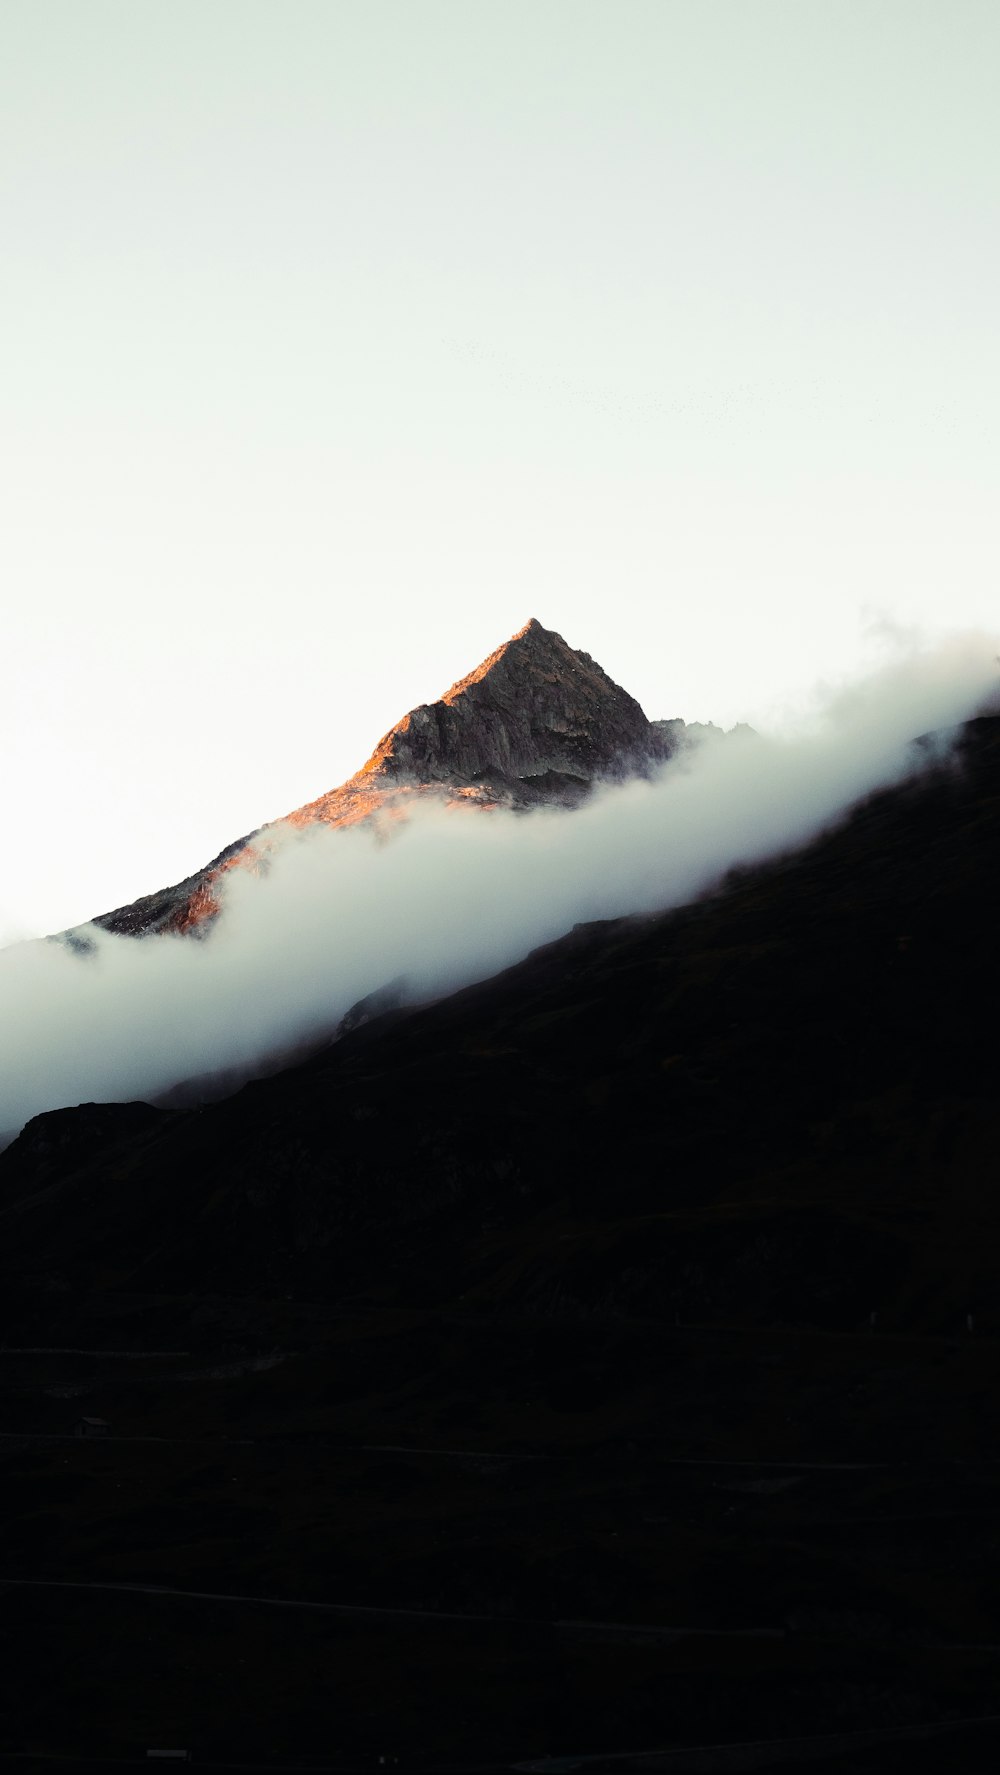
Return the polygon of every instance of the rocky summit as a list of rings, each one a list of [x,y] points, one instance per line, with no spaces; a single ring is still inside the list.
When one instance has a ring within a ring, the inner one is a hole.
[[[652,755],[662,754],[662,742],[636,701],[607,675],[589,654],[571,649],[561,636],[533,620],[435,702],[412,711],[381,741],[361,775],[391,781],[484,783],[497,794],[519,802],[576,797],[600,776],[618,776],[647,765]]]
[[[597,781],[639,775],[670,756],[685,741],[684,721],[649,721],[638,703],[591,658],[533,619],[436,701],[411,710],[384,736],[362,768],[346,782],[272,824],[347,826],[373,820],[405,817],[408,806],[428,796],[485,807],[573,806],[586,796]],[[194,876],[93,920],[112,933],[141,936],[165,931],[205,930],[220,909],[218,883],[232,867],[259,868],[268,848],[268,825],[234,842]]]

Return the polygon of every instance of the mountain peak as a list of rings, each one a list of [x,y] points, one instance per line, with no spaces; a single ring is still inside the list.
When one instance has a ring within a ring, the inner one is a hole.
[[[287,824],[345,826],[402,813],[409,802],[430,795],[484,807],[572,806],[581,800],[596,781],[640,773],[675,750],[678,741],[665,722],[650,723],[638,703],[586,653],[572,649],[563,637],[533,618],[433,703],[414,707],[383,738],[365,764],[345,783],[286,816]],[[218,882],[233,867],[258,868],[268,848],[267,827],[233,843],[196,876],[95,920],[109,930],[134,935],[163,930],[185,931],[206,927],[219,911]]]
[[[574,653],[558,633],[547,629],[533,616],[529,621],[483,660],[477,667],[457,681],[441,697],[440,702],[450,704],[473,686],[489,679],[505,664],[519,678],[546,665],[557,672],[574,670],[574,661],[590,657]]]
[[[649,758],[653,729],[639,705],[585,653],[572,649],[562,636],[533,619],[446,691],[437,702],[413,709],[382,739],[360,775],[404,783],[484,785],[500,799],[523,805],[539,800],[577,800],[598,776],[622,776]]]

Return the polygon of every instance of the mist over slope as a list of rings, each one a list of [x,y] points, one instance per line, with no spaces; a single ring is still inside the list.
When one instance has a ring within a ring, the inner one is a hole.
[[[412,999],[428,997],[487,976],[581,921],[664,908],[686,901],[737,863],[755,861],[805,840],[859,797],[919,767],[914,736],[948,730],[996,696],[996,642],[973,635],[909,658],[831,695],[794,737],[745,736],[673,758],[647,779],[605,787],[575,811],[545,808],[517,812],[427,803],[390,828],[276,827],[265,871],[232,870],[222,886],[225,913],[204,943],[169,934],[138,941],[88,926],[89,954],[53,941],[21,945],[0,954],[0,1129],[14,1131],[34,1113],[86,1101],[151,1097],[194,1075],[253,1064],[269,1053],[334,1028],[352,1003],[400,975]]]
[[[234,868],[259,869],[274,847],[274,828],[390,824],[427,801],[494,810],[576,806],[599,784],[645,774],[697,737],[682,720],[650,722],[637,702],[590,657],[533,618],[436,700],[413,708],[385,734],[367,761],[346,782],[233,843],[194,875],[93,920],[112,934],[142,937],[152,933],[202,931],[221,914],[225,880]]]

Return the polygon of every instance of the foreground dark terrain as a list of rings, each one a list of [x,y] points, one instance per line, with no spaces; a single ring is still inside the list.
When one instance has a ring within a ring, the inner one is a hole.
[[[499,978],[433,1007],[379,1017],[301,1065],[199,1109],[91,1105],[38,1118],[0,1158],[2,1661],[7,1695],[0,1749],[22,1759],[144,1760],[147,1747],[185,1747],[203,1764],[439,1767],[986,1771],[1000,1758],[1000,1339],[997,1022],[1000,975],[1000,718],[967,726],[954,762],[874,798],[801,854],[730,879],[713,896],[673,914],[582,928]],[[74,1437],[81,1415],[107,1420],[108,1436]]]

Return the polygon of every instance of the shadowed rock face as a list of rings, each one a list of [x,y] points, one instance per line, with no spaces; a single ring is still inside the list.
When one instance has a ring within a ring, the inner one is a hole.
[[[538,786],[553,778],[583,787],[600,776],[621,776],[648,763],[655,746],[650,724],[637,702],[612,680],[588,654],[572,650],[561,636],[533,620],[433,705],[422,705],[410,713],[382,740],[361,774],[396,781],[487,783],[545,800],[553,798]]]
[[[637,702],[585,653],[572,650],[563,638],[534,619],[433,704],[417,706],[386,734],[362,769],[348,782],[288,816],[293,823],[353,824],[382,809],[401,813],[414,794],[434,794],[488,806],[575,805],[597,780],[638,774],[675,751],[683,724],[650,723]]]
[[[598,780],[639,774],[670,755],[683,740],[683,722],[650,722],[635,699],[613,681],[588,654],[573,650],[560,635],[533,620],[434,703],[415,708],[384,736],[365,765],[350,780],[285,817],[290,825],[352,825],[378,817],[403,817],[415,798],[435,797],[487,807],[574,806]],[[93,920],[105,929],[123,935],[205,930],[220,909],[215,885],[231,867],[259,867],[268,849],[267,826],[228,847],[202,871],[180,883]]]

